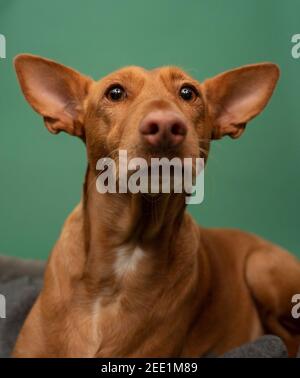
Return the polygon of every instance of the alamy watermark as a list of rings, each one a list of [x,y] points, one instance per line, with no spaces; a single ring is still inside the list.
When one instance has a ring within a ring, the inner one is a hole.
[[[177,157],[170,159],[163,157],[150,159],[150,165],[145,158],[136,157],[128,160],[127,150],[119,150],[118,163],[113,159],[107,157],[99,159],[96,165],[96,169],[100,172],[96,181],[96,188],[99,193],[141,193],[155,195],[162,193],[185,193],[186,204],[199,204],[203,202],[204,196],[204,158],[187,158],[181,159]]]
[[[294,304],[294,306],[292,308],[291,314],[294,319],[299,319],[300,317],[300,294],[295,294],[292,298],[292,304]]]
[[[6,317],[6,299],[4,295],[0,294],[0,319],[5,319]]]
[[[291,42],[293,45],[292,49],[291,50],[291,54],[294,59],[299,59],[300,57],[300,34],[293,34],[291,38]]]
[[[0,34],[0,59],[5,59],[6,57],[6,39],[4,35],[2,34]]]

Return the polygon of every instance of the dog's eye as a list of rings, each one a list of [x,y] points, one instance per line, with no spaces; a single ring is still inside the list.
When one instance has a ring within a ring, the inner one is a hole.
[[[181,87],[179,94],[182,99],[186,101],[190,101],[194,99],[194,98],[198,96],[198,94],[194,88],[190,86],[184,85],[186,86]]]
[[[119,101],[125,98],[126,94],[126,93],[123,87],[119,85],[116,85],[109,88],[106,94],[107,98],[112,101]]]

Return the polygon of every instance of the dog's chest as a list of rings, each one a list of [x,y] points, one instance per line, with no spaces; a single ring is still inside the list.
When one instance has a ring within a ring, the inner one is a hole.
[[[74,337],[85,350],[84,354],[90,356],[103,355],[110,355],[117,353],[118,345],[126,345],[126,340],[121,341],[126,334],[128,339],[134,334],[143,316],[140,312],[132,310],[137,308],[136,301],[137,297],[142,301],[147,301],[147,292],[144,296],[138,286],[139,278],[142,274],[143,266],[146,263],[147,255],[145,251],[138,247],[131,249],[127,247],[122,247],[114,251],[115,256],[114,261],[111,267],[113,280],[114,284],[110,287],[103,288],[100,292],[99,296],[89,301],[89,303],[81,313],[74,312],[67,317],[73,317]],[[73,350],[73,346],[69,344],[68,347]],[[118,291],[114,289],[114,285],[118,287]]]

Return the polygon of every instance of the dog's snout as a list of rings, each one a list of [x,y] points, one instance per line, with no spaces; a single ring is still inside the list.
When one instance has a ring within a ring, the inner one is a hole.
[[[177,113],[173,111],[161,111],[153,111],[148,114],[142,121],[140,125],[140,132],[143,140],[152,146],[157,147],[164,146],[175,147],[182,143],[187,133],[187,127],[185,122],[183,118]]]

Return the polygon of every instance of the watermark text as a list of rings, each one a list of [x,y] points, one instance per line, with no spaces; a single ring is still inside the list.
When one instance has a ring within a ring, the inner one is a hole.
[[[6,317],[6,299],[4,295],[0,294],[0,319],[5,319]]]
[[[6,57],[6,39],[4,35],[2,34],[0,34],[0,59],[5,59]]]

